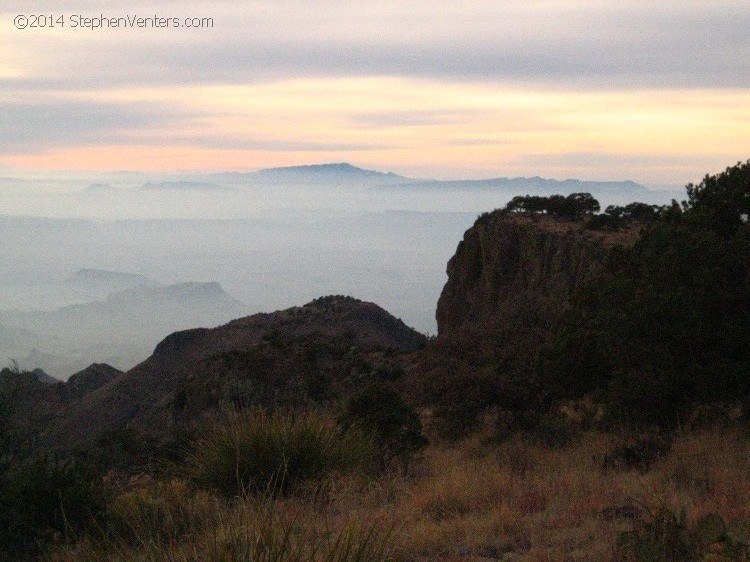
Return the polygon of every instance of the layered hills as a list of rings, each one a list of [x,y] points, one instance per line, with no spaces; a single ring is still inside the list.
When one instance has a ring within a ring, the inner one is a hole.
[[[68,283],[89,287],[89,291],[104,292],[115,288],[104,299],[45,311],[12,310],[0,312],[0,334],[7,334],[2,340],[5,348],[0,350],[8,357],[16,357],[25,365],[33,364],[63,379],[88,365],[92,356],[124,368],[130,367],[147,356],[155,344],[168,334],[176,330],[196,326],[215,326],[242,315],[246,309],[244,304],[227,294],[217,282],[187,282],[164,286],[152,284],[144,277],[100,270],[81,270],[70,279]]]
[[[504,209],[484,214],[465,233],[447,267],[448,278],[437,305],[438,336],[427,339],[376,305],[343,296],[323,297],[300,307],[239,318],[215,328],[193,328],[163,337],[148,359],[125,373],[98,363],[58,384],[35,372],[0,372],[0,463],[4,466],[2,502],[5,532],[0,551],[51,549],[55,559],[161,556],[190,559],[215,551],[230,536],[223,559],[253,546],[233,541],[257,526],[253,510],[272,525],[270,539],[250,537],[252,545],[277,544],[276,529],[297,528],[302,513],[317,536],[329,537],[329,521],[351,517],[410,522],[409,535],[403,534],[404,559],[562,559],[574,552],[587,559],[630,559],[668,552],[673,560],[747,559],[746,427],[750,395],[750,160],[689,188],[684,204],[611,206],[596,216],[600,204],[589,195],[515,197]],[[331,441],[347,446],[345,461],[378,453],[346,476],[326,460]],[[348,527],[328,543],[349,548],[356,541],[385,541],[374,530]],[[275,487],[276,474],[298,475],[311,467],[314,472],[288,490]],[[75,544],[61,544],[48,530],[68,533],[71,521],[82,525]],[[178,302],[195,288],[170,288],[168,297]],[[129,302],[132,289],[107,301],[112,306]],[[203,286],[207,296],[220,294],[218,287]]]
[[[151,357],[126,373],[119,374],[100,366],[93,366],[83,373],[73,376],[63,388],[86,388],[88,392],[66,391],[64,413],[41,430],[42,440],[48,443],[68,446],[94,443],[99,436],[128,428],[162,441],[188,430],[203,418],[227,405],[258,406],[283,405],[294,406],[331,400],[345,390],[350,390],[376,370],[393,369],[398,355],[416,351],[425,345],[427,339],[376,305],[347,297],[324,297],[302,306],[276,312],[245,317],[213,329],[194,329],[173,333],[157,345]]]
[[[100,436],[127,428],[163,441],[190,430],[224,406],[298,406],[329,401],[351,392],[377,373],[404,373],[393,381],[414,403],[437,409],[453,393],[480,392],[476,400],[479,405],[505,388],[496,378],[499,364],[528,363],[538,347],[551,343],[574,293],[606,270],[608,256],[617,249],[633,245],[639,226],[610,233],[584,229],[582,223],[496,212],[481,216],[465,234],[447,268],[448,278],[437,306],[439,336],[432,342],[374,304],[347,297],[324,297],[298,307],[240,318],[216,328],[196,328],[172,333],[158,344],[149,358],[126,373],[95,365],[71,378],[55,398],[65,411],[40,432],[47,443],[71,445],[91,444]],[[196,287],[182,285],[160,289],[159,299],[193,298]],[[119,293],[107,300],[107,306],[124,305],[147,289],[140,287]],[[221,294],[218,287],[203,284],[199,289],[210,294]]]

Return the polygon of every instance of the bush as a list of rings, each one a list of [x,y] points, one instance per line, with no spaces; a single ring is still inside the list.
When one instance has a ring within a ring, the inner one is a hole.
[[[698,185],[690,184],[686,186],[688,199],[684,204],[689,220],[714,230],[723,237],[730,238],[747,223],[750,212],[750,160],[737,164],[716,175],[706,175]]]
[[[636,520],[634,530],[627,532],[620,533],[617,539],[616,549],[618,561],[652,562],[682,562],[697,560],[695,546],[686,524],[684,511],[679,517],[664,506],[655,511],[648,511],[645,516]]]
[[[546,387],[566,398],[577,398],[591,391],[606,390],[614,421],[633,427],[657,427],[668,429],[683,425],[699,404],[727,401],[747,401],[750,397],[750,380],[747,376],[750,353],[750,278],[747,273],[750,262],[750,246],[742,241],[742,235],[750,235],[749,226],[739,229],[737,240],[725,241],[713,231],[670,222],[665,219],[651,225],[634,247],[618,252],[605,273],[579,290],[571,300],[572,310],[566,317],[546,358]]]
[[[84,530],[104,513],[104,495],[100,485],[101,480],[94,467],[81,461],[61,460],[52,454],[38,454],[26,464],[0,475],[0,558],[18,559],[31,555],[50,543],[62,541]]]
[[[340,418],[345,427],[358,427],[374,436],[377,443],[381,462],[385,464],[395,459],[400,460],[405,471],[413,455],[426,446],[428,442],[422,431],[422,424],[416,411],[404,401],[394,389],[380,382],[373,382],[350,398]]]
[[[737,561],[746,560],[750,552],[748,545],[730,536],[724,521],[720,516],[714,513],[706,514],[697,521],[692,530],[688,528],[684,511],[678,516],[664,505],[656,509],[641,510],[634,522],[633,530],[620,533],[616,545],[616,561],[655,562],[680,562],[716,560]]]
[[[433,425],[440,437],[452,441],[465,437],[478,428],[485,413],[500,403],[501,399],[497,377],[489,373],[476,373],[468,374],[459,372],[446,381],[437,400],[437,404],[433,416]]]
[[[643,473],[648,472],[653,464],[665,456],[671,448],[671,443],[668,439],[652,434],[643,434],[623,439],[613,447],[604,460],[604,468],[612,468],[628,470],[637,470]]]
[[[188,472],[197,483],[229,496],[239,495],[251,491],[292,492],[301,482],[322,477],[332,472],[366,468],[371,465],[374,452],[373,440],[355,428],[342,429],[330,417],[312,412],[295,413],[288,411],[270,413],[260,409],[247,412],[232,412],[224,424],[218,424],[196,440],[187,456]]]
[[[111,503],[106,537],[99,541],[90,536],[75,545],[50,551],[49,560],[63,562],[74,560],[82,562],[98,562],[102,560],[140,561],[145,560],[169,560],[173,562],[191,562],[195,560],[223,561],[230,560],[302,562],[374,562],[392,560],[393,544],[391,528],[378,523],[365,523],[353,518],[331,528],[326,513],[307,514],[269,495],[247,498],[243,501],[222,501],[207,492],[193,490],[182,480],[156,483],[126,492]]]
[[[543,196],[517,196],[507,203],[504,209],[505,212],[522,213],[531,215],[544,214],[553,217],[573,221],[580,221],[583,217],[599,211],[601,204],[589,193],[572,193],[566,197],[561,195]]]
[[[544,414],[539,421],[538,425],[533,431],[533,437],[540,442],[548,447],[555,448],[563,447],[570,444],[580,437],[580,433],[568,420],[565,416],[559,413],[550,411]]]

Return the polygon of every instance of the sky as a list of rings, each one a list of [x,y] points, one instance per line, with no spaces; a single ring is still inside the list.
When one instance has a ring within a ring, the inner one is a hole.
[[[416,177],[445,179],[532,176],[602,180],[633,180],[652,186],[680,186],[750,158],[750,6],[746,0],[660,1],[625,0],[453,1],[265,0],[242,2],[149,2],[37,0],[4,0],[0,9],[0,175],[32,170],[248,171],[268,167],[344,161],[360,166]]]

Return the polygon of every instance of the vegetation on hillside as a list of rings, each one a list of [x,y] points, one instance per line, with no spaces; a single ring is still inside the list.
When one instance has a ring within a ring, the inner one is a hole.
[[[428,349],[420,366],[430,377],[419,377],[411,395],[434,410],[444,437],[455,438],[471,433],[486,415],[494,417],[500,431],[547,427],[553,429],[559,424],[559,410],[571,401],[590,403],[601,414],[595,419],[598,427],[669,431],[698,424],[708,411],[747,411],[750,399],[750,173],[750,162],[738,164],[687,188],[688,200],[661,207],[635,203],[622,207],[608,207],[603,214],[578,216],[584,227],[608,230],[626,228],[637,230],[639,236],[633,245],[612,247],[602,271],[574,292],[569,302],[559,303],[560,319],[543,316],[543,310],[510,324],[477,328],[478,334],[454,334]],[[557,198],[519,197],[510,202],[493,220],[502,220],[506,214],[537,213],[558,221],[562,217],[549,205]]]
[[[688,199],[681,208],[673,204],[650,223],[635,246],[613,254],[607,272],[581,290],[572,303],[573,308],[553,347],[547,351],[540,375],[558,397],[575,398],[595,391],[601,391],[618,421],[633,426],[655,425],[666,429],[688,424],[693,413],[703,405],[719,402],[738,402],[747,407],[750,396],[750,225],[747,220],[750,203],[750,161],[704,179],[699,186],[688,186]]]
[[[600,203],[589,193],[574,193],[567,196],[558,195],[546,196],[516,196],[505,206],[504,211],[510,213],[521,213],[531,215],[543,214],[557,218],[568,220],[579,220],[600,210]]]

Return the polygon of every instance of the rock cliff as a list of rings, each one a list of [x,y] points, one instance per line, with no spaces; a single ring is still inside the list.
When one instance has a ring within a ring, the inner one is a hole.
[[[467,332],[494,333],[528,329],[530,323],[543,329],[559,317],[573,291],[594,278],[602,270],[613,246],[632,244],[638,236],[635,230],[607,233],[584,230],[581,222],[571,222],[506,214],[497,211],[481,216],[465,234],[447,268],[448,279],[438,302],[436,314],[439,336],[449,336]]]

